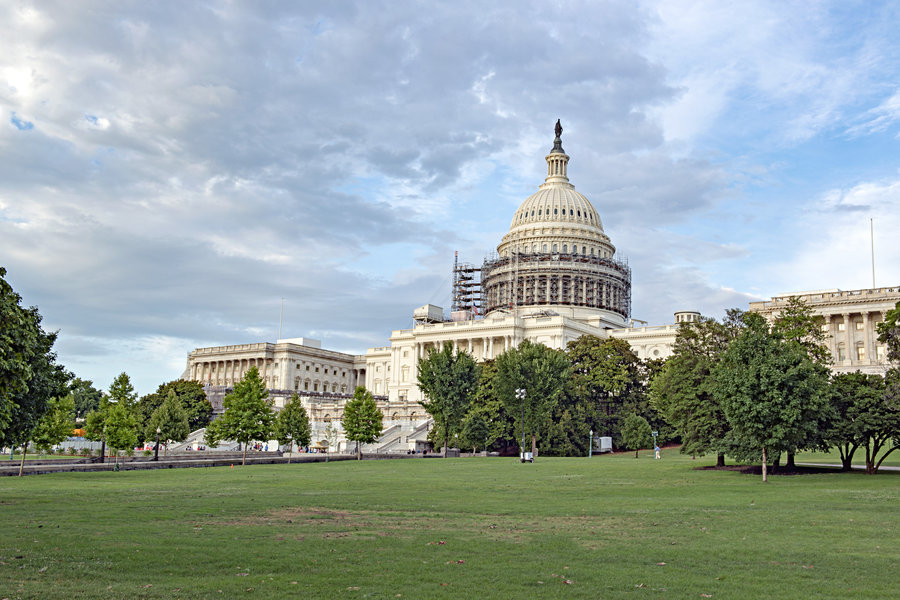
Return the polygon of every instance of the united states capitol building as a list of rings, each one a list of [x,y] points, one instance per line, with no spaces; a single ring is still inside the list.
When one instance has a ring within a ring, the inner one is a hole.
[[[325,441],[330,432],[340,452],[347,448],[339,427],[343,409],[357,385],[364,385],[374,396],[385,416],[383,436],[366,451],[403,452],[424,448],[431,420],[419,403],[423,398],[417,386],[417,362],[431,349],[450,343],[481,361],[490,360],[526,340],[559,349],[583,335],[626,340],[640,359],[669,357],[679,324],[699,319],[701,314],[691,311],[674,312],[673,324],[636,327],[631,315],[631,270],[625,261],[620,260],[593,204],[567,179],[569,157],[562,147],[562,129],[558,121],[552,148],[546,158],[547,170],[544,182],[513,214],[511,225],[495,251],[480,267],[454,262],[453,302],[447,319],[443,307],[428,305],[413,310],[414,327],[392,331],[386,346],[369,349],[361,356],[322,349],[320,342],[306,338],[281,339],[275,342],[199,348],[190,353],[184,377],[205,384],[216,411],[221,411],[221,397],[253,366],[257,367],[279,408],[294,391],[299,395],[311,419],[314,441]],[[822,317],[837,371],[884,372],[884,347],[877,342],[875,326],[900,299],[900,287],[842,292],[838,290],[789,294],[750,304],[750,309],[774,318],[792,295],[800,296]]]

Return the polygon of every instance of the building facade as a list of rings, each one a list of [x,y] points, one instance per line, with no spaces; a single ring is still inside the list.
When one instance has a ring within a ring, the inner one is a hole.
[[[774,320],[787,305],[791,297],[796,297],[805,303],[815,315],[821,316],[824,321],[821,326],[832,358],[832,370],[836,372],[850,372],[859,371],[872,374],[884,374],[887,368],[885,344],[878,342],[877,324],[884,321],[887,312],[895,307],[900,300],[900,286],[846,291],[834,289],[830,290],[784,294],[759,302],[750,302],[749,310],[763,314],[770,321]]]

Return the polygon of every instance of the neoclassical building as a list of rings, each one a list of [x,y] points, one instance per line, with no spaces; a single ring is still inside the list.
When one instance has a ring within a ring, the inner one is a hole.
[[[347,448],[340,425],[343,408],[357,384],[365,386],[375,397],[385,417],[383,437],[365,451],[402,452],[423,448],[431,421],[418,402],[423,399],[417,385],[417,361],[446,343],[471,354],[479,361],[491,360],[526,339],[559,350],[583,335],[626,340],[640,359],[670,357],[679,325],[700,319],[700,313],[688,311],[675,312],[674,324],[637,326],[631,315],[631,269],[616,256],[616,250],[591,202],[567,179],[569,157],[562,148],[562,129],[558,121],[552,148],[546,157],[547,171],[543,184],[519,206],[495,253],[478,268],[467,265],[458,282],[449,321],[442,307],[426,305],[413,311],[413,328],[393,330],[386,346],[368,349],[363,356],[324,350],[317,341],[299,338],[266,343],[196,349],[190,353],[184,377],[206,384],[215,406],[221,411],[221,396],[253,365],[258,367],[279,408],[291,393],[297,392],[311,417],[314,441],[323,441],[337,431],[337,446]],[[900,298],[900,287],[868,290],[795,293],[825,318],[836,370],[884,371],[884,347],[876,342],[875,325]],[[791,294],[749,304],[751,309],[774,319]]]
[[[844,291],[835,289],[820,291],[791,293],[776,296],[767,301],[751,302],[749,309],[763,315],[771,321],[786,307],[791,297],[799,298],[816,314],[824,318],[822,326],[833,362],[832,370],[838,372],[853,372],[858,370],[867,373],[884,374],[887,367],[885,346],[878,341],[877,324],[884,321],[887,312],[895,307],[900,299],[900,287],[879,288]]]

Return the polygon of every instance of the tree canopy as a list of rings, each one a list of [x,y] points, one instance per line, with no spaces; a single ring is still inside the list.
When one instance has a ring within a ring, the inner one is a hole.
[[[66,395],[68,382],[71,376],[62,366],[56,363],[56,354],[51,350],[58,334],[45,332],[40,325],[42,318],[36,307],[25,308],[20,305],[21,298],[5,280],[6,270],[0,266],[0,370],[0,446],[14,446],[27,442],[37,424],[48,408],[51,399]]]
[[[152,414],[148,420],[144,430],[144,440],[155,439],[157,429],[159,429],[159,439],[167,444],[186,440],[190,432],[187,414],[184,410],[180,399],[176,395],[174,390],[170,390],[164,401]]]
[[[730,343],[741,329],[738,324],[741,311],[731,310],[723,323],[707,317],[698,321],[681,323],[678,328],[672,356],[668,358],[650,384],[650,402],[676,430],[682,441],[681,453],[701,456],[713,452],[717,454],[717,466],[724,466],[724,450],[722,442],[730,429],[722,407],[714,391],[713,369],[720,361]]]
[[[268,440],[271,433],[274,417],[268,397],[268,392],[257,369],[254,365],[234,387],[233,391],[223,399],[224,413],[207,427],[205,438],[207,443],[214,446],[220,440],[236,440],[242,445],[242,464],[245,464],[247,445],[251,440]]]
[[[290,444],[289,453],[293,451],[293,445],[306,446],[310,444],[311,438],[311,427],[307,413],[296,391],[286,403],[278,415],[275,422],[275,438],[282,444]],[[291,459],[289,455],[289,463]]]
[[[515,421],[515,433],[523,431],[522,413],[524,410],[524,431],[531,436],[532,453],[536,450],[539,433],[549,429],[552,412],[559,400],[569,376],[569,362],[563,352],[551,349],[543,345],[524,340],[518,347],[506,351],[495,359],[497,372],[494,378],[494,388],[499,398],[503,401],[508,415],[512,416]],[[516,389],[525,389],[524,402],[516,396]],[[525,453],[525,447],[520,450]]]
[[[452,343],[444,343],[441,349],[429,348],[427,355],[418,361],[418,386],[427,400],[419,402],[433,418],[435,427],[435,435],[443,441],[443,453],[445,457],[450,438],[461,433],[463,420],[468,410],[478,386],[480,369],[471,354],[462,351],[454,352]]]
[[[761,455],[763,480],[767,479],[767,458],[781,452],[792,452],[809,446],[811,439],[817,439],[818,416],[824,408],[828,369],[810,359],[805,348],[795,342],[785,340],[778,332],[770,331],[765,318],[755,313],[745,313],[743,319],[746,327],[730,344],[721,361],[714,369],[715,394],[722,406],[732,430],[731,437],[733,442]]]
[[[877,330],[879,334],[878,340],[887,346],[887,358],[891,363],[900,364],[900,302],[898,302],[895,307],[887,312],[883,321],[877,324]]]
[[[355,390],[353,398],[345,405],[341,421],[347,440],[357,442],[357,459],[361,460],[361,451],[359,444],[376,442],[383,430],[383,415],[371,394],[363,386],[358,386]]]
[[[642,416],[632,413],[625,418],[622,425],[622,444],[627,449],[635,451],[635,458],[638,458],[638,451],[647,444],[650,440],[652,432],[650,424]]]

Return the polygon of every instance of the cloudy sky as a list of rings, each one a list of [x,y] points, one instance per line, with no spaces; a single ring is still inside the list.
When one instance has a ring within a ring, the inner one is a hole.
[[[128,371],[142,395],[182,373],[187,353],[194,347],[276,340],[284,297],[283,337],[317,337],[325,347],[355,353],[386,344],[391,330],[410,326],[412,309],[428,302],[449,308],[453,252],[475,264],[495,249],[518,205],[542,183],[556,119],[562,119],[570,180],[594,203],[614,244],[633,269],[633,316],[657,324],[671,322],[674,310],[693,309],[712,315],[787,291],[872,286],[870,219],[874,219],[877,286],[900,286],[900,281],[900,63],[900,10],[895,2],[651,2],[445,2],[60,2],[10,0],[0,4],[0,265],[26,305],[38,306],[47,329],[57,330],[60,362],[105,390],[118,372]]]

